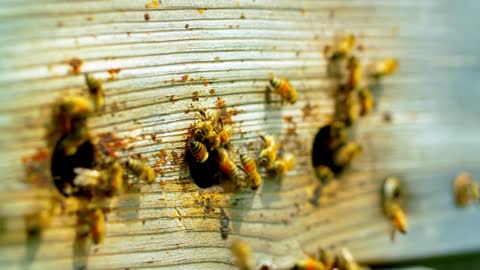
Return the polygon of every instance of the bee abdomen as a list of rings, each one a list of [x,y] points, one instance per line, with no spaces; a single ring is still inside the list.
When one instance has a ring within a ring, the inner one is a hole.
[[[204,144],[196,140],[191,140],[189,143],[189,147],[192,154],[195,158],[197,162],[201,163],[205,162],[208,158],[209,154]]]

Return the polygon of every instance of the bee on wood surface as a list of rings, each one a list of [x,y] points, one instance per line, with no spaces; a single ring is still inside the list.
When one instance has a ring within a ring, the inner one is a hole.
[[[338,38],[337,39],[332,47],[327,47],[324,51],[324,53],[329,60],[331,61],[335,61],[339,59],[347,57],[351,52],[355,44],[355,37],[353,34],[349,34],[345,36]]]
[[[403,196],[401,180],[396,177],[392,176],[386,179],[383,184],[382,189],[382,208],[385,215],[391,220],[393,227],[391,238],[393,242],[395,236],[395,232],[398,231],[405,235],[408,229],[407,220],[403,210],[401,206],[401,201]]]
[[[217,148],[221,143],[221,139],[215,131],[214,129],[215,127],[212,123],[212,122],[208,120],[209,121],[204,121],[199,123],[195,125],[195,129],[194,133],[196,137],[197,138],[202,142],[203,142],[207,143],[211,150],[212,149]]]
[[[266,136],[260,135],[260,137],[264,142],[264,146],[259,155],[260,164],[266,167],[270,167],[276,159],[277,157],[277,147],[278,147],[276,139],[273,135],[268,135]]]
[[[359,118],[360,112],[358,101],[358,97],[352,92],[338,92],[335,97],[335,119],[345,123],[345,125],[350,126],[356,122]]]
[[[335,165],[342,167],[349,165],[354,158],[360,154],[362,150],[361,146],[357,143],[353,142],[347,142],[347,143],[343,145],[335,151],[334,156],[334,161]]]
[[[220,139],[220,145],[223,146],[227,144],[230,140],[232,136],[234,131],[233,126],[229,125],[225,125],[222,129],[218,134],[218,136]]]
[[[148,183],[149,184],[153,183],[156,177],[155,171],[150,167],[147,165],[142,161],[138,159],[129,158],[127,161],[126,165],[139,179]]]
[[[296,103],[298,94],[296,88],[292,87],[288,80],[281,78],[273,77],[275,78],[270,79],[269,82],[271,88],[282,97],[282,102],[286,101],[291,104],[295,104]]]
[[[244,270],[252,270],[254,269],[255,261],[254,255],[252,253],[251,247],[245,242],[241,240],[236,240],[232,243],[231,250],[233,255],[236,260],[235,262],[239,269]]]
[[[90,214],[90,231],[93,243],[98,244],[102,243],[104,238],[105,232],[105,217],[103,212],[102,209],[94,209]]]
[[[191,139],[188,145],[191,153],[197,162],[201,163],[205,162],[208,158],[209,157],[209,153],[207,150],[206,146],[202,143],[194,139]]]
[[[358,95],[360,106],[360,115],[364,116],[364,115],[368,114],[373,111],[374,104],[374,100],[373,96],[371,92],[368,88],[363,88],[358,91]]]
[[[298,261],[292,269],[293,270],[327,270],[327,269],[323,264],[322,262],[315,260],[311,258],[308,258]]]
[[[97,111],[103,111],[105,106],[105,100],[103,88],[103,83],[99,80],[92,75],[94,74],[86,74],[85,77],[86,82],[90,96],[91,101],[96,112]]]
[[[237,180],[238,178],[238,170],[237,166],[230,158],[226,150],[222,148],[218,148],[217,150],[218,160],[217,159],[219,166],[220,170],[223,176],[227,177],[229,179],[233,180]]]
[[[460,207],[466,207],[470,203],[478,200],[479,196],[480,188],[478,182],[475,181],[471,174],[466,172],[462,172],[456,176],[453,183],[453,187],[454,191],[456,204]]]
[[[261,175],[257,172],[257,167],[253,158],[252,159],[249,155],[243,154],[240,157],[241,162],[243,169],[245,172],[247,176],[248,181],[252,190],[256,190],[261,184],[262,180]]]
[[[285,175],[286,173],[294,168],[296,163],[296,159],[294,155],[290,153],[285,153],[278,159],[274,162],[272,166],[267,169],[277,175]]]
[[[387,58],[377,62],[370,66],[370,74],[375,77],[381,77],[392,74],[393,73],[398,69],[398,64],[399,66],[398,60],[395,58]]]

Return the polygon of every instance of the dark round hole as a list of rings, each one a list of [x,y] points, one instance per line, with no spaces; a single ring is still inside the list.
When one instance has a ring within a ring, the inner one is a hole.
[[[189,149],[186,149],[185,160],[188,162],[190,174],[194,182],[198,187],[202,188],[206,188],[210,187],[214,185],[220,185],[220,180],[221,174],[219,168],[217,160],[216,151],[209,152],[209,156],[207,160],[203,163],[197,162],[191,153]]]
[[[90,195],[88,191],[82,190],[72,194],[68,194],[67,190],[69,186],[73,187],[73,181],[76,175],[73,170],[78,167],[87,168],[91,169],[94,165],[95,148],[91,141],[88,140],[79,146],[75,154],[69,156],[65,155],[63,148],[61,145],[65,138],[65,135],[56,143],[51,160],[51,175],[57,188],[63,195],[67,196],[71,195],[88,196]]]
[[[342,171],[343,167],[336,165],[334,161],[334,154],[338,147],[332,149],[332,143],[333,139],[331,135],[332,133],[332,125],[327,125],[319,129],[315,137],[313,146],[312,151],[312,163],[314,167],[321,165],[327,166],[336,174]]]

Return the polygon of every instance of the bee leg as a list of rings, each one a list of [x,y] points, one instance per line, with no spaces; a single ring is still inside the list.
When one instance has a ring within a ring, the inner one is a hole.
[[[312,198],[310,199],[310,203],[316,207],[320,206],[319,205],[319,200],[322,192],[323,186],[323,185],[319,183],[315,188]]]

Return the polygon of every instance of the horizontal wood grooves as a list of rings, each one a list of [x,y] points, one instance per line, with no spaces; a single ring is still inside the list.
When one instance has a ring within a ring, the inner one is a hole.
[[[445,1],[356,1],[277,0],[221,1],[162,0],[159,9],[145,9],[146,1],[4,1],[0,14],[0,74],[0,221],[0,269],[68,269],[86,265],[88,269],[152,269],[229,269],[234,266],[229,249],[232,239],[246,239],[256,252],[258,265],[267,264],[283,270],[306,252],[313,252],[320,247],[334,248],[347,247],[362,262],[385,262],[480,249],[480,236],[474,233],[478,227],[478,207],[463,210],[455,209],[450,189],[451,180],[460,169],[479,175],[479,129],[475,119],[477,91],[460,91],[479,82],[464,82],[462,72],[471,72],[475,78],[477,52],[464,43],[455,48],[451,40],[462,40],[466,30],[455,26],[456,21],[447,16],[449,4]],[[111,210],[107,215],[106,243],[98,246],[88,245],[84,253],[75,238],[77,228],[75,216],[57,216],[38,242],[26,239],[22,215],[47,207],[48,191],[25,184],[21,157],[34,154],[36,148],[44,146],[44,121],[48,118],[50,105],[58,97],[82,92],[85,88],[84,73],[91,73],[105,82],[107,112],[90,120],[89,124],[95,135],[112,131],[120,138],[132,138],[132,151],[117,151],[122,161],[130,154],[140,153],[149,158],[148,164],[163,171],[152,185],[145,185],[130,177],[131,190],[107,202]],[[336,82],[326,76],[322,50],[337,33],[356,33],[365,50],[358,53],[365,65],[385,56],[399,57],[401,67],[398,73],[382,80],[375,113],[359,121],[350,133],[364,146],[364,152],[342,176],[335,196],[322,196],[319,208],[308,203],[316,186],[311,163],[311,144],[318,129],[330,121],[333,110],[331,91]],[[217,98],[223,98],[227,108],[236,110],[233,143],[241,153],[256,155],[261,144],[257,133],[273,133],[286,139],[286,148],[297,156],[297,167],[281,180],[265,177],[265,183],[259,191],[226,192],[197,189],[184,169],[183,158],[188,129],[196,119],[195,109],[216,107]],[[382,179],[391,174],[400,174],[409,186],[407,211],[410,224],[409,234],[397,237],[395,244],[389,241],[389,225],[380,212],[378,190]],[[296,105],[282,105],[274,94],[272,104],[265,103],[265,88],[270,72],[289,78],[300,93]],[[224,208],[231,219],[229,239],[223,241],[220,235],[220,208]],[[286,116],[291,116],[296,123],[298,136],[288,136]],[[67,60],[82,58],[81,74],[73,74]],[[207,215],[201,202],[209,196],[215,210]],[[157,165],[155,155],[164,150],[168,155],[166,164]],[[309,103],[312,107],[311,115],[305,115],[301,110]],[[384,113],[391,113],[393,122],[384,122]],[[112,81],[110,69],[120,69]],[[466,59],[472,62],[466,66],[457,65]],[[150,21],[145,21],[144,13],[149,13]]]

